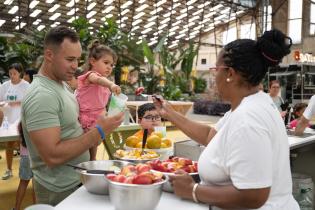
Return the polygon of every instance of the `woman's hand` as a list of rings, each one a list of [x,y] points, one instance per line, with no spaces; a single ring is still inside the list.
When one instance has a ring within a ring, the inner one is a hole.
[[[158,95],[152,95],[153,102],[156,108],[156,109],[158,112],[162,117],[167,119],[171,112],[174,112],[174,110],[171,105],[170,103],[163,99],[163,97]]]
[[[119,95],[121,93],[121,89],[120,86],[119,86],[115,84],[113,84],[113,86],[112,84],[110,88],[111,90],[115,95]]]
[[[187,173],[181,170],[175,173],[177,174],[174,175],[169,175],[169,180],[174,190],[174,193],[178,196],[182,198],[188,199],[192,200],[192,192],[195,182],[191,176]]]

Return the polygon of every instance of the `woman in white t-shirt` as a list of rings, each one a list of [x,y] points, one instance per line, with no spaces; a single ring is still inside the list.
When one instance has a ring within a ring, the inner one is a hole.
[[[212,209],[250,209],[273,210],[298,210],[299,206],[292,196],[292,183],[289,159],[289,145],[284,124],[278,111],[269,95],[259,90],[259,84],[264,77],[269,66],[274,66],[280,63],[283,57],[290,53],[291,39],[278,30],[267,31],[256,41],[248,39],[236,40],[226,45],[219,55],[216,65],[216,82],[219,94],[222,99],[231,103],[231,109],[214,128],[189,120],[172,109],[166,101],[159,101],[155,99],[156,106],[161,115],[171,121],[187,135],[199,143],[206,146],[199,159],[198,166],[201,183],[197,183],[187,174],[183,172],[170,177],[176,195],[183,198],[209,204]]]
[[[23,68],[21,64],[15,63],[9,66],[9,74],[10,80],[3,83],[0,87],[0,100],[1,104],[5,104],[3,105],[2,110],[4,114],[5,119],[10,124],[16,123],[16,126],[20,120],[21,112],[21,102],[23,98],[26,93],[29,83],[23,79]],[[2,177],[4,180],[12,177],[12,169],[13,147],[15,142],[11,141],[7,143],[6,152],[7,170]]]

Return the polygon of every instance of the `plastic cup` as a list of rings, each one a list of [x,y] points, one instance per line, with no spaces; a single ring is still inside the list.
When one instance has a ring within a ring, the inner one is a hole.
[[[50,205],[44,204],[34,204],[36,205],[27,206],[29,207],[25,208],[25,210],[54,210],[54,207]]]
[[[157,132],[158,132],[162,133],[163,137],[166,137],[166,126],[156,126],[155,128],[154,126],[154,131]]]
[[[123,94],[115,95],[113,94],[111,97],[111,98],[108,111],[108,116],[116,115],[117,114],[121,112],[124,112],[125,110],[126,104],[126,100],[127,102],[128,98],[127,96]]]

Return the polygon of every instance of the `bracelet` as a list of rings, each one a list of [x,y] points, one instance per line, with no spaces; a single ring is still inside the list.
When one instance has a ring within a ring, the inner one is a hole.
[[[197,183],[195,183],[193,187],[192,194],[193,201],[196,203],[200,203],[199,202],[196,195],[196,190],[199,184]]]
[[[100,135],[102,140],[104,140],[106,135],[105,134],[105,133],[100,125],[96,124],[95,126],[97,129]]]

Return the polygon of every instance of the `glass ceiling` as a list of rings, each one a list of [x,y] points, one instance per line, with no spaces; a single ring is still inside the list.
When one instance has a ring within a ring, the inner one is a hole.
[[[144,36],[148,41],[150,46],[156,44],[160,35],[168,32],[168,43],[169,47],[176,46],[181,39],[188,40],[197,38],[202,34],[210,31],[216,27],[234,20],[238,17],[244,15],[255,6],[255,0],[153,0],[40,0],[0,0],[0,31],[5,32],[22,31],[26,28],[36,28],[40,31],[48,27],[54,27],[61,24],[69,25],[74,20],[79,17],[86,17],[94,27],[91,31],[96,30],[103,23],[106,18],[114,18],[121,29],[133,36],[139,38],[139,43]]]

